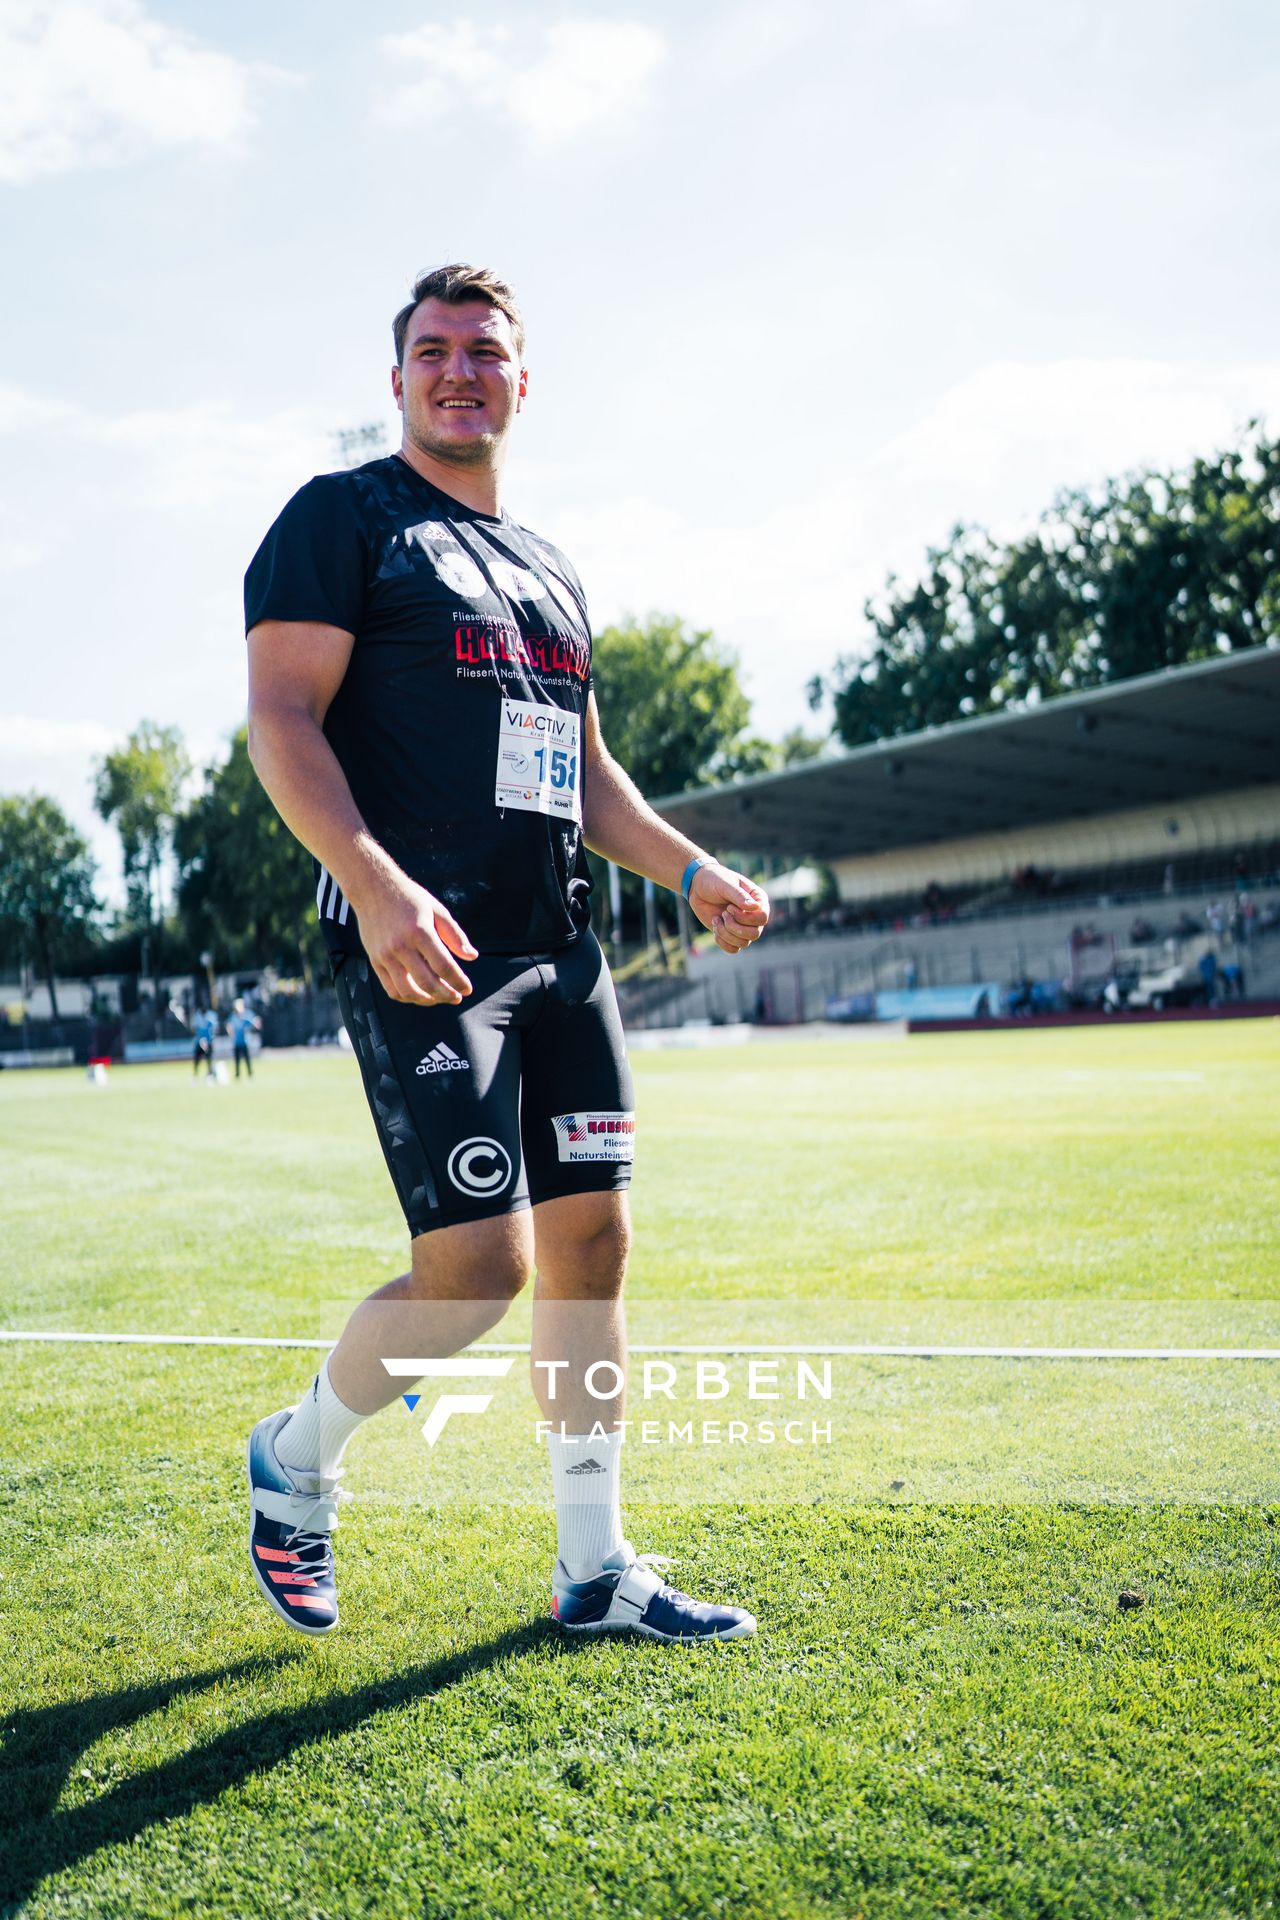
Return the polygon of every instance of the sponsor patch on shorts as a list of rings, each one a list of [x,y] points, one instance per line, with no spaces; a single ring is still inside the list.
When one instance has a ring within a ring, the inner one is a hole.
[[[552,1123],[555,1130],[558,1157],[561,1163],[600,1161],[631,1164],[634,1154],[635,1117],[633,1112],[584,1112],[553,1116]]]

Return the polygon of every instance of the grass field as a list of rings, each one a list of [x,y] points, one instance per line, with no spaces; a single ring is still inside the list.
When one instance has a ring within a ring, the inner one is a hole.
[[[493,1463],[529,1408],[519,1396],[427,1456],[413,1418],[399,1405],[356,1436],[339,1550],[344,1626],[330,1641],[298,1642],[257,1599],[243,1550],[242,1442],[253,1419],[297,1395],[315,1356],[265,1347],[2,1345],[0,1911],[35,1915],[578,1916],[1256,1915],[1280,1912],[1280,1477],[1275,1444],[1280,1361],[843,1360],[831,1411],[843,1444],[821,1474],[636,1470],[629,1529],[639,1546],[673,1553],[678,1584],[752,1605],[759,1640],[692,1651],[631,1644],[563,1645],[545,1616],[554,1522],[533,1481],[504,1491]],[[1244,1023],[775,1044],[636,1057],[640,1117],[631,1320],[636,1338],[974,1344],[1280,1347],[1276,1024]],[[118,1070],[100,1091],[71,1073],[0,1076],[6,1262],[1,1324],[16,1329],[333,1338],[353,1301],[402,1266],[402,1232],[351,1060],[339,1055],[266,1057],[252,1085],[204,1088],[182,1066]]]

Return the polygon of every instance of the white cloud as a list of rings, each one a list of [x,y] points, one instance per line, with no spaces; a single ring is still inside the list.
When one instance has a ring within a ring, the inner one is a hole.
[[[1250,417],[1280,417],[1280,361],[1223,367],[1197,362],[1079,359],[1044,363],[997,363],[979,369],[943,394],[926,414],[884,448],[877,461],[895,484],[912,487],[942,515],[933,537],[942,538],[956,518],[991,523],[1011,514],[1036,516],[1062,487],[1089,485],[1137,467],[1179,465],[1234,441]]]
[[[0,721],[0,787],[6,792],[37,790],[54,796],[90,843],[101,866],[101,885],[113,900],[121,897],[119,839],[95,817],[91,798],[91,767],[145,715],[182,726],[198,765],[221,754],[220,738],[244,716],[246,670],[239,585],[245,564],[284,500],[313,472],[336,465],[329,440],[300,408],[243,416],[211,402],[109,414],[35,391],[0,387],[0,448],[6,481],[0,492],[0,555],[11,644],[6,654],[6,718]]]
[[[238,417],[221,406],[197,403],[182,408],[145,410],[93,420],[88,431],[109,450],[131,454],[139,465],[141,501],[148,505],[180,511],[205,508],[247,495],[285,497],[296,489],[304,476],[336,465],[331,448],[299,409],[251,418]]]
[[[19,184],[43,176],[124,162],[150,150],[187,146],[216,150],[234,149],[251,122],[249,95],[250,68],[148,14],[137,0],[0,0],[0,182]]]
[[[116,742],[110,728],[91,721],[53,719],[3,713],[0,717],[0,754],[20,756],[33,761],[43,761],[69,755],[105,754]]]
[[[466,21],[450,25],[426,24],[407,33],[385,36],[380,44],[404,77],[379,105],[376,116],[388,126],[425,128],[454,113],[483,111],[512,119],[538,143],[550,146],[593,127],[613,125],[633,111],[666,52],[660,33],[640,22],[566,18],[541,29],[535,36],[498,25],[479,28]]]
[[[60,398],[0,384],[0,436],[33,443],[55,436],[111,461],[113,504],[127,498],[136,505],[183,513],[247,497],[280,500],[300,485],[299,476],[336,465],[332,448],[307,415],[297,408],[253,417],[239,417],[224,407],[209,402],[115,414],[97,413]],[[29,563],[41,550],[37,540],[16,537],[10,565]],[[0,540],[0,566],[5,565],[5,546]],[[10,515],[21,508],[17,499],[8,508]]]
[[[0,383],[0,434],[9,435],[58,427],[74,416],[76,410],[71,403],[10,384]]]
[[[601,499],[568,475],[546,476],[520,515],[561,543],[584,580],[598,624],[653,608],[677,611],[740,650],[758,729],[773,734],[806,719],[803,685],[864,642],[863,606],[892,570],[908,581],[922,568],[927,547],[944,543],[956,521],[977,522],[1004,538],[1030,524],[1064,486],[1089,486],[1142,465],[1175,466],[1234,443],[1250,417],[1280,418],[1280,362],[1225,368],[1200,362],[1079,361],[982,367],[947,391],[911,427],[880,446],[807,473],[801,498],[789,473],[760,488],[761,512],[736,522],[643,496]]]

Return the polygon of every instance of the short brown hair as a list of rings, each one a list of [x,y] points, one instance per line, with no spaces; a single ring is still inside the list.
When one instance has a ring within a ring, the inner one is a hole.
[[[481,299],[506,315],[510,323],[517,352],[522,357],[525,343],[523,322],[512,288],[491,270],[453,262],[421,274],[414,283],[410,300],[396,315],[392,324],[397,365],[402,366],[408,325],[417,306],[426,299],[434,298],[452,306]]]

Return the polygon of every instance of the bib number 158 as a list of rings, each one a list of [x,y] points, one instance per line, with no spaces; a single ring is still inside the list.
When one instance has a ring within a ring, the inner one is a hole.
[[[533,755],[539,784],[549,777],[550,784],[553,789],[566,789],[572,793],[576,786],[576,760],[567,750],[556,748],[551,749],[537,748]]]
[[[500,705],[495,804],[502,808],[538,812],[581,824],[580,783],[580,716],[573,710],[503,698]]]

